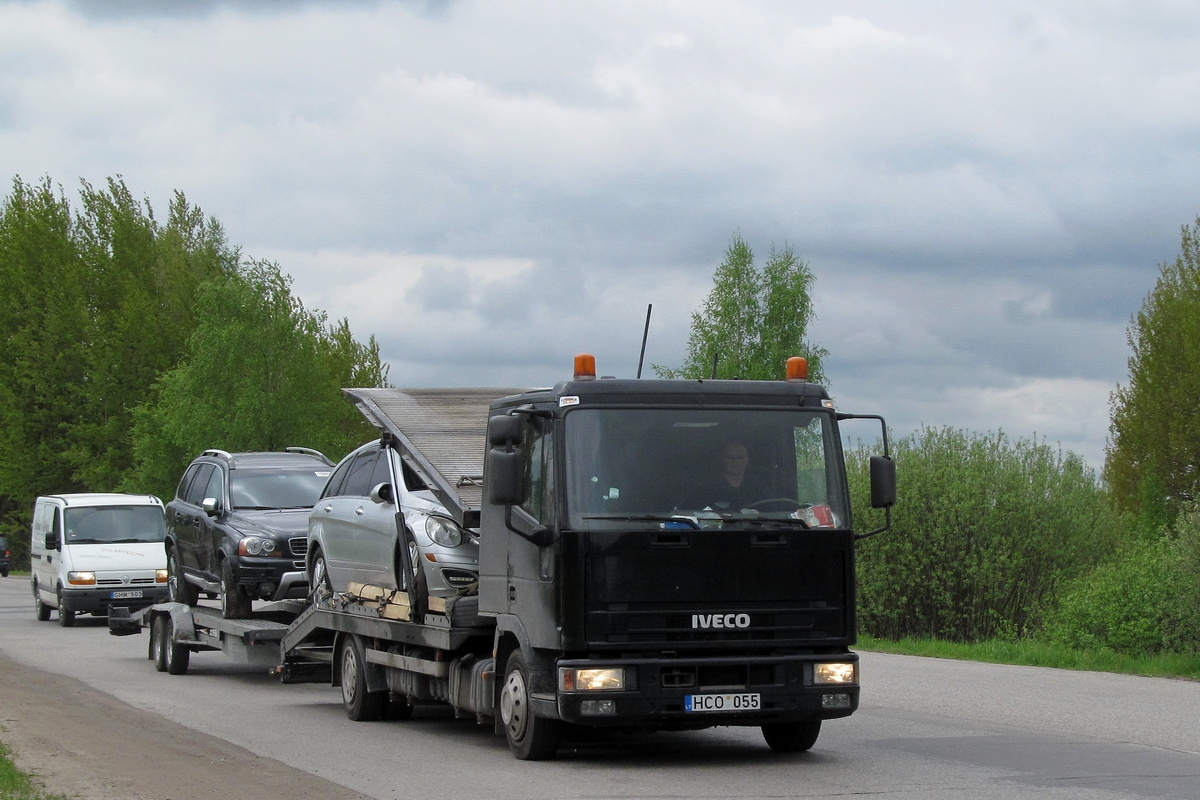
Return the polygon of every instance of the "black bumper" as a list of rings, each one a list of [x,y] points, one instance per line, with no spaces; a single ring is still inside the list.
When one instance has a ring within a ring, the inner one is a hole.
[[[721,725],[744,726],[846,717],[858,709],[860,688],[857,683],[817,685],[814,681],[814,665],[821,662],[858,662],[857,653],[752,657],[714,657],[698,658],[595,660],[559,660],[558,667],[602,667],[609,664],[625,666],[627,686],[624,690],[585,692],[557,692],[557,717],[568,722],[601,727],[638,727],[654,729],[694,729]]]
[[[108,613],[110,606],[119,606],[134,609],[139,609],[167,600],[167,585],[164,583],[151,586],[127,587],[118,587],[95,589],[63,588],[61,601],[69,611],[80,613]],[[141,592],[141,597],[112,597],[118,595]]]

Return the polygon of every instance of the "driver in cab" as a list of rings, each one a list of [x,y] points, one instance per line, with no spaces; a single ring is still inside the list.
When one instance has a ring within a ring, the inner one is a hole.
[[[720,477],[711,493],[710,506],[713,510],[723,513],[737,512],[766,497],[765,487],[748,475],[749,453],[745,444],[735,439],[725,443],[721,451],[721,468]]]

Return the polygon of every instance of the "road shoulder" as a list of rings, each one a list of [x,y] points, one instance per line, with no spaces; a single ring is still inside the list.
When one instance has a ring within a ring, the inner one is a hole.
[[[12,749],[16,765],[45,785],[46,791],[89,800],[144,800],[186,797],[190,800],[228,800],[232,798],[288,798],[292,800],[367,800],[365,796],[270,758],[259,757],[247,750],[134,707],[74,679],[41,671],[13,661],[0,653],[0,741]]]

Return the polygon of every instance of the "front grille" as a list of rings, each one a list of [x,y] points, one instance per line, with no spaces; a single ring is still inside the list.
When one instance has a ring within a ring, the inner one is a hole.
[[[97,585],[112,586],[116,586],[125,585],[121,579],[97,579]],[[139,585],[154,584],[156,581],[152,578],[134,578],[129,581],[129,585]]]
[[[292,537],[288,541],[291,552],[294,556],[305,556],[308,548],[308,541],[306,537]]]

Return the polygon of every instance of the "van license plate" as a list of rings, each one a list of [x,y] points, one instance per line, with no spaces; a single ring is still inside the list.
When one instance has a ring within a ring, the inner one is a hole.
[[[714,712],[751,711],[761,709],[761,702],[759,693],[742,693],[740,694],[723,694],[689,695],[685,696],[685,712]]]
[[[143,592],[140,590],[135,590],[131,591],[113,591],[110,595],[110,599],[137,599],[143,597]]]

